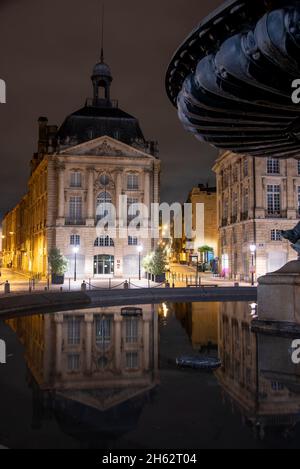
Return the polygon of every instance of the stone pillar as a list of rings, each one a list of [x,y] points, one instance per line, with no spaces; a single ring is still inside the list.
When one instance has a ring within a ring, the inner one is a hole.
[[[65,216],[65,169],[64,165],[60,165],[58,168],[58,218],[64,218]]]
[[[115,369],[117,372],[121,372],[121,361],[122,331],[122,316],[118,313],[114,315],[114,331],[115,351]]]
[[[87,191],[88,189],[87,198],[87,217],[90,221],[95,219],[95,211],[94,190],[94,168],[88,168],[88,186]]]
[[[87,313],[84,320],[85,322],[85,370],[88,375],[92,372],[92,333],[93,317],[93,313]]]
[[[148,208],[149,210],[150,206],[150,172],[147,170],[145,170],[144,177],[144,203]]]
[[[56,314],[54,319],[56,327],[56,375],[61,375],[62,369],[62,345],[63,341],[62,332],[63,318],[63,314],[60,313]]]

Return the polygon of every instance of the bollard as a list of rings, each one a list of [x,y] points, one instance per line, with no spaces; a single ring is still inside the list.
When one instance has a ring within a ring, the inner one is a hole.
[[[239,282],[235,282],[234,285],[234,287],[239,287]]]
[[[5,294],[9,294],[10,292],[10,283],[7,281],[6,280],[4,287],[4,292]]]
[[[60,292],[63,292],[63,287],[60,287]]]
[[[81,291],[85,291],[84,292],[87,290],[87,286],[85,281],[83,281],[81,285]]]
[[[129,284],[127,280],[124,282],[124,289],[129,289]]]
[[[165,284],[165,288],[170,288],[170,283],[167,281]]]

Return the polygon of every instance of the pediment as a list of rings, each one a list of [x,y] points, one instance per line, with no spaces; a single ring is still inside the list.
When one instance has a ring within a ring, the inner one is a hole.
[[[57,393],[61,395],[70,400],[75,401],[84,405],[95,408],[101,411],[105,411],[109,409],[117,406],[151,390],[155,385],[150,385],[148,386],[143,386],[134,388],[124,389],[113,389],[111,388],[99,390],[85,390],[61,391]]]
[[[150,157],[152,156],[143,151],[107,136],[103,136],[98,138],[60,151],[60,154],[64,155],[81,156],[91,156],[114,157],[132,157],[141,158]]]

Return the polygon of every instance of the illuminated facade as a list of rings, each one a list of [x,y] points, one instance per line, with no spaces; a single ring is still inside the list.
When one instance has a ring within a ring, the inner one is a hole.
[[[48,273],[47,257],[51,248],[57,247],[67,259],[69,268],[66,277],[72,277],[74,269],[74,247],[78,248],[77,263],[77,273],[79,278],[108,277],[138,277],[139,264],[137,246],[142,245],[144,256],[155,247],[156,240],[152,240],[150,230],[151,204],[160,201],[160,162],[157,156],[157,143],[146,141],[136,118],[119,109],[118,104],[110,98],[110,89],[112,78],[110,68],[103,62],[103,58],[94,68],[92,78],[94,97],[87,100],[84,107],[67,117],[61,127],[49,126],[46,118],[39,118],[39,131],[38,152],[33,156],[27,196],[3,219],[3,264],[20,271],[45,277]],[[122,219],[125,229],[135,216],[140,215],[133,206],[138,203],[143,203],[148,209],[148,215],[142,215],[146,236],[120,234],[118,230]],[[117,233],[114,237],[103,234],[99,235],[97,225],[107,214],[106,205],[113,204],[116,208],[116,223]],[[125,211],[119,208],[119,196],[127,196]]]
[[[213,167],[217,178],[217,198],[221,269],[224,276],[239,280],[244,280],[248,281],[251,277],[252,261],[250,246],[254,245],[256,249],[253,261],[256,278],[280,268],[288,261],[296,258],[296,254],[290,247],[287,241],[281,241],[281,230],[291,229],[298,222],[300,214],[300,165],[298,161],[292,158],[285,160],[240,156],[230,152],[223,152]]]

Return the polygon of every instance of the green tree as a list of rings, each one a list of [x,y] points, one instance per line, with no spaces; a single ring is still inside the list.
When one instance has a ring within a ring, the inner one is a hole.
[[[52,274],[61,276],[64,275],[67,270],[68,266],[68,262],[66,258],[61,254],[59,249],[57,248],[52,248],[49,253],[49,265],[51,269]]]
[[[152,258],[150,262],[150,269],[151,269],[150,273],[156,276],[157,276],[161,275],[165,273],[167,268],[167,256],[165,250],[161,247],[157,247],[157,248],[153,254]]]
[[[202,261],[207,262],[208,262],[208,254],[210,253],[214,253],[214,249],[211,247],[207,245],[205,245],[198,248],[198,252],[201,254],[202,260]]]

